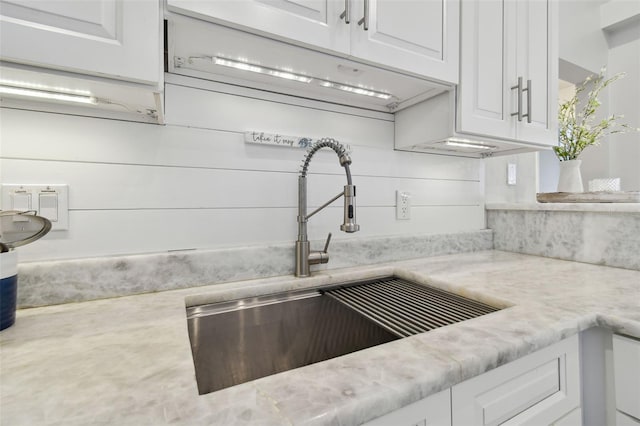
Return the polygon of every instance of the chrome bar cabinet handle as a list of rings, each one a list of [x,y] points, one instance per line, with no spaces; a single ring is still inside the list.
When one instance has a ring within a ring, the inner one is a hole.
[[[511,113],[511,116],[517,116],[518,121],[522,121],[523,116],[522,109],[522,107],[523,83],[522,85],[523,78],[518,76],[518,80],[517,85],[511,87],[511,90],[517,90],[517,110],[515,113]]]
[[[527,114],[523,115],[527,117],[527,123],[531,123],[532,121],[532,96],[531,81],[529,78],[527,81],[527,85],[526,89],[523,89],[523,91],[527,91]]]
[[[523,86],[523,77],[518,77],[517,85],[511,87],[511,90],[517,90],[517,112],[511,114],[511,116],[517,116],[520,123],[525,116],[528,123],[531,123],[531,101],[532,103],[531,94],[531,81],[529,78],[527,81],[527,86],[525,89]],[[523,106],[522,104],[523,92],[527,92],[527,113],[523,115]]]
[[[345,24],[350,24],[350,1],[352,0],[345,0],[345,8],[343,12],[341,13],[340,18],[345,20]]]
[[[364,0],[364,16],[358,21],[358,25],[363,25],[363,27],[364,31],[368,31],[369,27],[369,0]]]

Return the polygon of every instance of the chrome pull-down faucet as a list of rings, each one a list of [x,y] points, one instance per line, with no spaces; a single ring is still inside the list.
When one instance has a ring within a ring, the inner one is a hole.
[[[344,221],[340,227],[342,231],[350,233],[358,231],[360,227],[356,222],[355,200],[356,188],[352,183],[350,168],[351,160],[343,145],[331,138],[323,138],[314,144],[307,152],[301,172],[298,178],[298,238],[296,242],[296,255],[295,276],[300,277],[306,277],[310,275],[310,264],[323,264],[329,262],[328,248],[332,234],[329,234],[323,251],[310,251],[310,242],[307,238],[307,222],[309,218],[341,197],[344,197]],[[339,158],[340,165],[345,168],[347,183],[341,192],[311,213],[307,215],[307,172],[312,156],[319,150],[326,147],[334,150]]]

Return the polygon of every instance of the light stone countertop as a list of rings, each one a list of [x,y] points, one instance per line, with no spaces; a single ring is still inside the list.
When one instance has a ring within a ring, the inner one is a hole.
[[[287,277],[256,280],[72,304],[20,310],[14,326],[0,333],[0,423],[10,425],[156,425],[167,424],[190,425],[318,425],[329,424],[352,425],[362,423],[596,325],[608,327],[619,333],[640,337],[640,272],[498,251],[483,251],[338,270],[327,270],[304,280]],[[198,396],[187,331],[185,304],[216,301],[382,275],[392,273],[507,308],[482,317],[204,395]]]

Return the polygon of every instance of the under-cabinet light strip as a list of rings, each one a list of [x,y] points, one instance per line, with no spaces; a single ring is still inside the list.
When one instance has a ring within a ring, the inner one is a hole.
[[[459,147],[479,149],[488,150],[495,149],[498,147],[491,145],[485,145],[478,143],[469,142],[460,140],[451,140],[451,139],[446,141],[446,145]]]
[[[230,60],[225,58],[213,57],[213,62],[217,65],[219,65],[256,73],[264,74],[280,78],[306,83],[310,83],[313,79],[309,77],[302,75],[261,66],[245,62]]]
[[[305,83],[311,83],[314,81],[322,87],[335,89],[364,96],[375,97],[386,100],[390,99],[394,95],[361,87],[349,85],[311,77],[287,71],[279,70],[259,65],[248,62],[228,59],[215,56],[213,57],[190,57],[189,60],[200,59],[207,59],[218,65],[271,76]]]
[[[94,96],[55,92],[46,90],[0,85],[0,94],[15,96],[28,97],[42,99],[89,104],[97,104],[97,100]]]
[[[324,87],[336,89],[344,91],[361,95],[380,98],[385,100],[389,99],[393,96],[387,93],[379,92],[364,88],[326,81],[320,81],[320,85]]]

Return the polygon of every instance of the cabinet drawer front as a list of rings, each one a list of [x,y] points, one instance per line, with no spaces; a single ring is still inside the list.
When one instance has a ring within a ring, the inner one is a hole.
[[[636,418],[640,419],[640,341],[618,335],[613,335],[614,372],[616,403],[616,408],[625,413]]]
[[[451,403],[450,396],[450,389],[447,389],[385,415],[364,424],[364,426],[387,426],[391,425],[398,426],[443,426],[451,424],[451,412],[450,407]]]
[[[548,424],[562,417],[579,406],[580,391],[579,378],[578,337],[573,337],[466,381],[452,388],[453,425],[535,424]]]
[[[488,425],[499,424],[547,398],[560,390],[560,367],[558,358],[504,382],[482,394],[477,396],[477,404],[481,408],[483,416],[483,424]]]

